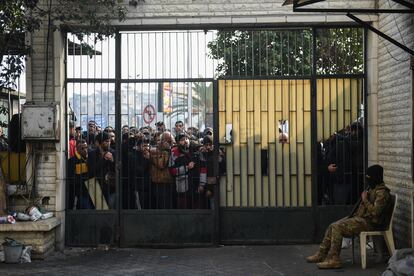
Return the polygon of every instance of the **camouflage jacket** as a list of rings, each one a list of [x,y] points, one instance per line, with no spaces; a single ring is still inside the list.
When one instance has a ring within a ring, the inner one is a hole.
[[[390,190],[383,183],[376,186],[375,188],[368,191],[368,194],[366,199],[362,201],[354,217],[359,217],[363,218],[372,226],[376,228],[380,228],[384,227],[387,222],[386,221],[390,211],[392,202],[390,194]]]

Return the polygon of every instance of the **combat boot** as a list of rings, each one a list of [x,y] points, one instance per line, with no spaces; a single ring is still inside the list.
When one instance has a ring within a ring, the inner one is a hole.
[[[334,269],[341,268],[342,266],[339,256],[333,255],[331,256],[329,256],[322,262],[317,263],[318,268],[321,269]]]
[[[326,257],[326,254],[324,254],[319,251],[318,252],[311,256],[308,256],[306,259],[307,262],[310,263],[316,263],[323,262]]]

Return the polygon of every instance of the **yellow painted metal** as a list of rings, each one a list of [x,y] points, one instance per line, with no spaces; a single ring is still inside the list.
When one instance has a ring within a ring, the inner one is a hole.
[[[318,79],[316,85],[316,112],[318,129],[311,120],[311,85],[310,80],[296,80],[219,80],[219,134],[221,143],[225,134],[225,125],[229,123],[233,124],[233,143],[225,145],[226,151],[227,176],[221,179],[220,196],[220,206],[251,207],[278,207],[311,206],[312,198],[312,180],[311,137],[312,129],[317,130],[317,140],[326,139],[356,118],[361,100],[362,82],[355,79]],[[289,144],[284,144],[279,143],[279,120],[289,120]],[[267,173],[262,174],[262,161],[267,162],[268,168]],[[267,154],[267,159],[262,160],[262,154]]]
[[[0,159],[2,172],[8,184],[9,183],[13,183],[21,181],[24,182],[26,181],[26,153],[20,153],[4,151],[0,151]]]

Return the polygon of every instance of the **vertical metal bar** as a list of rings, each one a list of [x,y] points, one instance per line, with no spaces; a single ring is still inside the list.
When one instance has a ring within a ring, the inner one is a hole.
[[[218,81],[214,80],[212,84],[213,86],[213,128],[215,135],[213,136],[214,144],[214,152],[215,156],[214,161],[215,159],[214,166],[214,174],[215,176],[219,175],[219,166],[218,162],[219,146],[219,118],[218,113],[219,115],[218,104],[219,99],[218,86]],[[213,243],[217,244],[221,241],[220,232],[221,234],[220,227],[220,192],[219,185],[215,185],[214,192],[214,221],[215,223],[214,228]]]
[[[318,191],[317,174],[318,176],[317,167],[318,169],[317,161],[317,149],[316,145],[317,141],[317,106],[316,95],[317,91],[316,78],[316,72],[317,68],[316,63],[317,58],[316,37],[317,33],[315,28],[312,28],[312,50],[311,54],[312,58],[311,85],[312,85],[311,92],[311,122],[316,125],[316,128],[311,126],[311,150],[312,154],[311,158],[312,176],[312,204],[313,228],[314,232],[313,235],[313,239],[315,241],[318,230],[317,225],[319,225],[318,221],[317,206],[317,197]]]
[[[257,62],[258,66],[259,76],[262,76],[262,68],[261,64],[262,54],[262,47],[260,46],[261,44],[261,31],[259,30],[254,33],[257,33],[258,37],[258,45],[257,49],[258,53],[258,60]]]
[[[364,74],[363,79],[363,88],[364,110],[364,121],[363,136],[364,158],[363,172],[363,176],[365,176],[365,172],[368,167],[368,139],[369,135],[368,120],[369,109],[368,98],[368,69],[369,69],[368,64],[368,29],[364,27],[363,32],[363,51],[364,59],[363,70]],[[412,89],[414,89],[414,78],[412,74]],[[365,177],[362,177],[364,182],[363,186],[364,191],[366,187],[365,184]],[[412,57],[413,62],[414,61],[414,57]],[[414,114],[414,112],[411,113]]]
[[[238,68],[238,72],[237,76],[241,76],[241,66],[240,59],[241,61],[240,54],[240,37],[237,41],[237,60]]]
[[[283,207],[286,207],[285,192],[285,175],[284,177],[285,171],[285,159],[284,148],[285,144],[283,142],[281,146],[282,162],[282,191],[283,197],[282,195],[283,201]],[[283,81],[281,81],[281,98],[282,116],[282,121],[284,118],[283,119],[284,110],[284,93],[289,93],[284,90]],[[283,132],[283,129],[282,130]]]
[[[120,234],[121,224],[122,189],[121,180],[121,173],[120,169],[122,165],[120,157],[121,151],[121,142],[122,138],[121,127],[121,66],[121,51],[122,47],[121,40],[121,35],[118,31],[115,35],[115,76],[116,80],[115,85],[115,121],[116,143],[116,152],[115,159],[116,165],[115,169],[116,185],[116,193],[119,200],[116,200],[117,220],[117,226],[118,230],[117,239],[118,246],[120,246],[121,240]]]
[[[291,67],[290,61],[291,57],[290,50],[290,39],[291,31],[287,31],[287,64],[288,62],[287,69],[287,75],[291,75],[291,69],[290,65]]]
[[[266,76],[269,76],[269,55],[268,51],[269,47],[267,46],[269,46],[268,39],[268,31],[265,31],[266,43],[265,45],[266,49]]]
[[[299,192],[300,190],[299,185],[299,181],[300,175],[299,170],[298,145],[298,137],[297,133],[298,127],[297,129],[298,113],[298,105],[297,88],[297,84],[298,80],[296,78],[295,80],[295,132],[296,138],[295,136],[296,146],[296,158],[295,156],[296,162],[296,195],[297,205],[300,206]],[[296,69],[295,72],[296,74]]]
[[[303,145],[303,162],[302,167],[303,165],[303,170],[304,196],[304,206],[307,207],[308,205],[307,195],[306,182],[306,151],[305,144],[306,146],[305,139],[306,139],[305,135],[305,131],[306,125],[305,127],[304,120],[305,112],[308,112],[306,111],[303,106],[302,116],[302,121]],[[305,102],[305,99],[307,99],[307,97],[305,97],[305,89],[304,80],[301,81],[303,82],[302,89],[302,102],[304,106]],[[313,130],[312,126],[309,126],[309,130]]]
[[[246,34],[244,38],[244,47],[245,51],[244,52],[245,68],[244,67],[245,73],[246,78],[248,75],[248,71],[249,63],[247,49],[248,47],[247,46],[248,40],[247,42],[247,37],[248,31],[246,31]]]
[[[255,76],[255,72],[254,67],[255,63],[254,62],[254,47],[255,49],[254,44],[254,31],[251,31],[251,39],[252,55],[252,76]]]
[[[288,153],[289,171],[289,183],[290,203],[290,207],[292,206],[293,202],[293,196],[292,169],[291,146],[290,142],[287,144],[288,146],[289,155]],[[292,80],[289,80],[288,83],[288,114],[289,130],[291,127],[291,121],[292,123],[291,117],[292,113],[291,108],[291,93],[293,93],[291,86]],[[290,49],[289,51],[289,59],[290,57]],[[290,71],[290,66],[289,68],[289,73]]]
[[[280,34],[280,76],[281,76],[285,75],[283,73],[283,31],[281,31]]]

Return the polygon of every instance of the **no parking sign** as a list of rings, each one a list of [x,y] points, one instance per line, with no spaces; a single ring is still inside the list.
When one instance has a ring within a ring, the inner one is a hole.
[[[143,111],[143,119],[145,123],[149,125],[155,119],[156,113],[155,107],[152,105],[150,104],[146,106]]]

